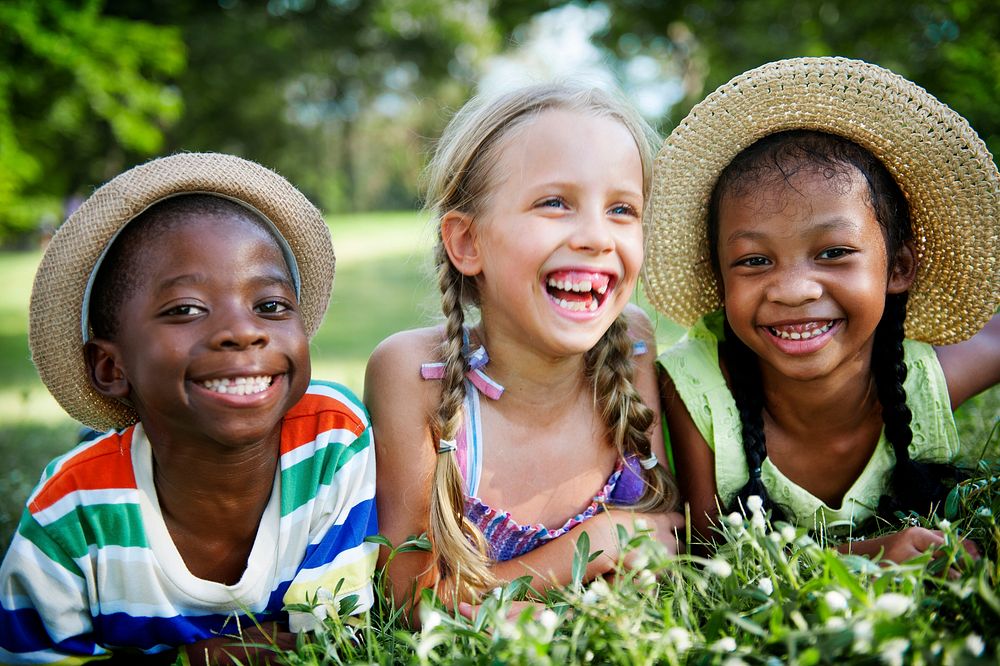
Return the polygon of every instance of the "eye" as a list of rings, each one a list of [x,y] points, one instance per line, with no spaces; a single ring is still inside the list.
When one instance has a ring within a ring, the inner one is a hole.
[[[626,203],[619,203],[611,207],[608,211],[610,215],[619,216],[639,217],[640,215],[635,207]]]
[[[829,248],[819,253],[818,258],[823,259],[838,259],[849,255],[853,252],[850,249],[841,247],[836,247],[832,248]]]
[[[162,314],[162,316],[173,317],[191,317],[196,315],[206,313],[206,308],[192,304],[181,304],[172,307],[166,310]]]
[[[763,256],[757,255],[755,256],[746,257],[738,260],[733,263],[733,267],[758,267],[770,265],[770,260]]]
[[[261,314],[279,314],[290,310],[291,308],[289,304],[281,300],[268,300],[256,306],[255,311]]]
[[[564,200],[559,197],[549,197],[539,201],[535,205],[536,207],[545,208],[566,208],[567,206]]]

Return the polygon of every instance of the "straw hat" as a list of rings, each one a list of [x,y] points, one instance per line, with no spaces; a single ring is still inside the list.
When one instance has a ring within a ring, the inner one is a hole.
[[[100,261],[115,235],[130,221],[157,202],[183,193],[206,193],[221,196],[256,211],[274,226],[296,283],[304,329],[310,339],[321,323],[331,294],[335,260],[329,231],[319,211],[286,179],[258,164],[230,155],[210,153],[187,153],[156,159],[126,171],[96,190],[62,225],[49,243],[36,274],[29,307],[29,341],[33,362],[49,391],[70,416],[97,430],[123,427],[139,420],[132,408],[98,394],[91,385],[83,351],[84,342],[90,335],[87,324],[90,287]]]
[[[992,317],[1000,303],[1000,177],[987,147],[963,118],[915,84],[883,68],[865,62],[836,57],[790,59],[769,63],[734,78],[699,103],[670,135],[656,158],[647,231],[647,249],[644,281],[647,297],[662,314],[686,326],[722,305],[707,249],[706,226],[709,197],[721,172],[739,152],[766,135],[790,129],[818,130],[845,137],[869,150],[888,168],[909,202],[919,266],[909,297],[906,336],[936,344],[956,343],[972,336]]]

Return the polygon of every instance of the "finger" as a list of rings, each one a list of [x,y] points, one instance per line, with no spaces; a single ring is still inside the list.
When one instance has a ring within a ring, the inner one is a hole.
[[[978,561],[981,557],[981,553],[979,548],[977,544],[973,541],[968,539],[961,541],[964,548],[974,561]]]
[[[463,601],[458,603],[458,612],[464,617],[469,620],[474,620],[478,611],[479,606],[468,603]]]

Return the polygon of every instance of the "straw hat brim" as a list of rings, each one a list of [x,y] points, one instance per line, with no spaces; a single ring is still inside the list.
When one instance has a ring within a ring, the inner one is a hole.
[[[706,230],[708,202],[721,171],[744,149],[768,134],[794,129],[818,130],[847,138],[864,147],[883,162],[908,199],[919,265],[910,293],[906,323],[906,337],[936,344],[950,344],[972,337],[994,315],[1000,302],[1000,281],[997,274],[1000,245],[1000,175],[985,144],[962,117],[915,84],[877,65],[836,57],[790,59],[769,63],[736,77],[699,102],[670,135],[656,158],[647,224],[647,248],[644,281],[647,296],[660,313],[686,326],[723,305],[707,248]]]
[[[48,245],[37,270],[29,305],[29,341],[32,359],[45,386],[70,416],[97,430],[123,428],[139,419],[129,406],[101,395],[91,386],[84,353],[83,310],[87,287],[94,267],[115,235],[131,220],[158,201],[183,193],[214,193],[256,209],[271,222],[284,239],[297,263],[300,283],[299,306],[305,332],[311,338],[320,325],[330,299],[336,260],[328,227],[318,209],[283,177],[256,163],[230,155],[211,153],[184,153],[156,159],[126,171],[96,190],[61,226]]]

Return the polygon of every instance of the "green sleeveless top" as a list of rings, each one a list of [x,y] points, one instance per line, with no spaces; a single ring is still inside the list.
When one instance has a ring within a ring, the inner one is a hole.
[[[739,412],[719,366],[718,341],[723,338],[723,312],[717,311],[702,318],[678,342],[659,357],[658,361],[670,376],[701,435],[714,451],[717,492],[722,506],[727,506],[749,479],[749,472],[743,448]],[[912,459],[953,464],[962,467],[973,468],[984,453],[982,445],[963,449],[959,441],[944,375],[932,345],[906,339],[903,343],[907,375],[904,385],[912,415],[911,428],[913,435],[910,452]],[[888,486],[895,456],[883,433],[868,463],[845,495],[841,507],[831,507],[791,481],[767,458],[762,465],[762,479],[770,494],[800,525],[837,529],[859,525],[872,515]]]

